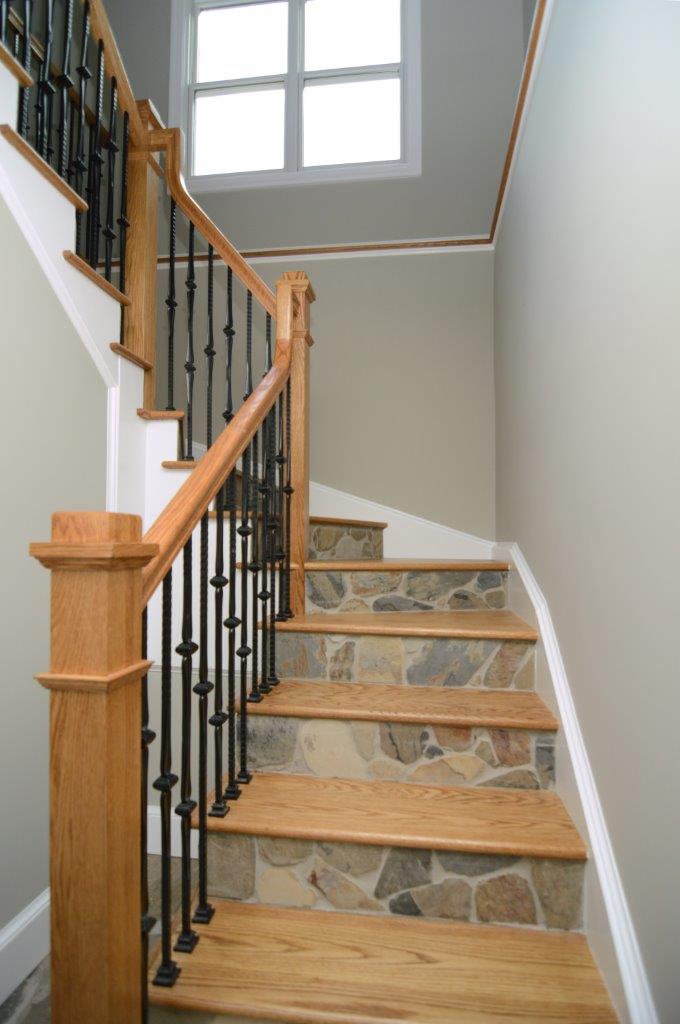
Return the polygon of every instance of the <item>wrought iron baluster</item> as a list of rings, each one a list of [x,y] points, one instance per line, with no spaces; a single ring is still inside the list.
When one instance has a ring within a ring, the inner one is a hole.
[[[284,488],[286,513],[285,514],[285,559],[284,568],[285,580],[283,613],[286,619],[293,618],[293,613],[291,607],[291,564],[290,560],[291,548],[291,501],[294,490],[291,483],[291,382],[289,377],[286,384],[286,438],[285,443],[286,465],[286,483]]]
[[[275,405],[269,415],[268,442],[269,450],[268,455],[270,480],[269,485],[269,491],[270,511],[268,524],[269,532],[270,588],[269,613],[269,661],[267,681],[270,687],[278,685],[279,681],[276,670],[276,569],[278,521],[277,520],[276,451],[277,422]]]
[[[149,914],[148,861],[147,848],[148,826],[148,781],[149,747],[156,737],[155,732],[149,728],[148,677],[146,673],[142,678],[142,718],[141,741],[142,751],[141,774],[141,899],[142,921],[142,966],[141,977],[143,1022],[148,1019],[148,983],[147,985],[149,935],[157,920]],[[148,611],[145,607],[142,617],[142,658],[147,659],[147,639]]]
[[[269,577],[270,562],[269,557],[269,548],[270,532],[269,528],[270,512],[269,434],[269,413],[262,424],[262,458],[263,468],[260,488],[262,513],[261,532],[262,553],[261,557],[262,565],[262,585],[259,593],[261,622],[261,665],[259,677],[259,689],[261,694],[270,694],[271,686],[268,680],[269,673],[268,669],[270,648],[269,641],[269,624],[268,603],[271,597],[271,581]]]
[[[105,64],[103,43],[100,39],[98,46],[96,95],[95,110],[95,118],[90,138],[89,171],[89,194],[87,255],[89,264],[96,269],[99,258],[99,243],[101,222],[100,199],[103,162],[101,139]]]
[[[249,519],[250,467],[251,450],[248,444],[242,456],[241,483],[241,521],[237,531],[241,539],[241,586],[240,590],[241,620],[240,645],[236,653],[240,660],[239,729],[239,748],[240,758],[238,780],[239,784],[248,784],[252,777],[248,770],[247,743],[247,700],[248,696],[247,681],[248,659],[252,652],[248,642],[248,575],[247,571],[249,544],[249,540],[252,530]]]
[[[285,525],[284,520],[285,510],[284,497],[286,456],[284,450],[285,443],[284,430],[284,392],[280,392],[277,404],[278,440],[278,450],[276,456],[276,462],[278,473],[277,506],[276,559],[278,566],[278,610],[276,614],[276,621],[285,621],[287,617],[285,613]]]
[[[223,332],[225,336],[226,348],[226,390],[225,409],[223,415],[227,426],[233,417],[232,359],[233,355],[233,342],[235,334],[233,314],[233,274],[230,266],[227,270],[227,315],[226,322]]]
[[[207,924],[214,914],[214,909],[208,901],[207,818],[208,736],[208,696],[214,687],[208,676],[208,512],[201,518],[200,535],[199,655],[199,679],[193,689],[199,699],[198,715],[199,721],[198,814],[198,867],[199,873],[198,902],[192,920],[196,923]]]
[[[208,449],[212,444],[213,420],[213,372],[215,355],[214,336],[213,313],[214,258],[213,247],[208,245],[208,277],[207,300],[207,342],[204,351],[207,364],[206,417],[206,442]]]
[[[119,247],[119,290],[125,294],[126,290],[126,251],[127,231],[130,226],[127,214],[128,210],[128,166],[129,144],[129,114],[125,110],[123,118],[122,143],[121,189],[120,202],[120,215],[117,220],[120,238]],[[121,305],[120,343],[124,344],[125,332],[125,306]]]
[[[161,727],[160,774],[152,785],[160,794],[161,831],[161,959],[153,983],[158,986],[167,987],[174,985],[181,969],[172,958],[171,951],[172,908],[171,885],[171,793],[178,780],[172,769],[171,735],[172,721],[172,567],[162,582],[161,673]]]
[[[223,699],[223,592],[228,581],[224,574],[224,487],[220,487],[216,497],[215,520],[216,537],[215,548],[215,573],[210,582],[214,590],[214,621],[215,625],[214,668],[215,681],[214,686],[214,712],[209,721],[214,728],[214,800],[209,815],[223,818],[228,812],[228,806],[225,802],[222,789],[223,781],[223,726],[228,720],[228,715],[224,712]]]
[[[197,804],[192,798],[191,757],[192,688],[191,683],[193,656],[199,646],[193,641],[192,592],[192,564],[193,538],[189,537],[183,549],[183,588],[182,639],[175,652],[181,656],[182,705],[181,728],[182,734],[181,749],[180,803],[174,808],[181,822],[181,930],[174,947],[176,951],[191,952],[198,941],[198,935],[191,927],[191,898],[192,892],[190,839],[191,833],[191,816]]]
[[[170,411],[174,410],[174,345],[176,310],[177,306],[176,295],[175,267],[176,257],[176,221],[177,215],[175,199],[171,199],[170,210],[169,267],[168,292],[165,302],[168,318],[168,369],[166,410]]]
[[[117,143],[117,78],[112,77],[110,87],[109,132],[107,143],[107,183],[106,222],[103,234],[105,239],[105,279],[111,282],[112,270],[113,245],[116,238],[116,233],[114,229],[114,199],[116,156],[119,150]]]
[[[195,370],[194,353],[194,306],[196,286],[195,273],[195,230],[194,225],[190,221],[189,230],[189,242],[188,271],[185,285],[187,296],[187,349],[184,367],[186,375],[186,387],[187,403],[185,423],[186,431],[186,446],[185,459],[193,462],[193,394]]]
[[[247,699],[251,702],[260,702],[262,698],[258,679],[259,659],[258,613],[259,574],[262,567],[261,556],[261,531],[259,458],[259,431],[256,431],[252,441],[251,504],[250,510],[252,526],[251,557],[247,567],[251,575],[252,646],[251,671],[251,691]]]
[[[90,14],[89,3],[85,2],[81,40],[80,62],[76,70],[79,78],[78,101],[77,140],[75,159],[72,166],[72,173],[75,189],[78,195],[82,195],[83,185],[83,176],[88,168],[85,159],[86,130],[85,123],[85,114],[87,83],[91,76],[91,72],[87,64],[87,60],[90,26]],[[76,214],[76,251],[81,254],[82,214],[79,210]]]
[[[44,0],[44,25],[43,58],[41,62],[37,88],[35,110],[36,108],[36,150],[43,159],[47,159],[50,147],[51,111],[51,100],[55,90],[50,69],[52,50],[53,34],[54,5],[53,0]]]
[[[56,81],[60,91],[60,111],[58,137],[59,141],[59,146],[57,168],[60,176],[66,179],[69,169],[69,137],[71,106],[69,95],[69,91],[74,85],[71,75],[71,40],[73,29],[73,8],[74,0],[66,0],[62,56],[62,70]]]
[[[0,0],[0,39],[4,45],[8,46],[9,4],[9,0]]]
[[[236,591],[235,585],[236,563],[236,473],[234,469],[226,482],[227,504],[229,515],[229,591],[228,616],[224,623],[228,630],[228,779],[223,798],[234,800],[240,796],[240,790],[237,779],[236,762],[236,670],[235,666],[236,650],[236,630],[241,621],[236,615],[235,601]]]
[[[22,53],[22,66],[30,76],[31,72],[32,53],[31,38],[33,5],[32,0],[23,0],[23,26]],[[29,120],[30,87],[21,87],[19,94],[18,129],[19,134],[26,139],[28,138]]]

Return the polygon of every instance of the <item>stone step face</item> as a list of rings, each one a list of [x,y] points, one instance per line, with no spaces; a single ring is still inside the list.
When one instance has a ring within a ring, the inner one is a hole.
[[[298,633],[293,630],[277,633],[277,670],[281,678],[458,687],[466,686],[505,689],[529,690],[534,688],[535,662],[534,644],[526,641],[477,640],[443,637],[348,635],[332,633]]]
[[[439,571],[361,571],[357,572],[307,571],[305,578],[307,612],[339,612],[366,611],[383,612],[480,609],[501,609],[506,607],[508,573],[495,571]]]
[[[309,560],[368,560],[381,559],[383,555],[383,529],[366,525],[315,523],[313,519],[310,524]]]
[[[388,915],[399,915],[577,931],[582,925],[583,861],[459,853],[369,845],[208,833],[208,852],[210,868],[209,896],[264,904]]]
[[[460,728],[448,726],[372,721],[342,721],[329,718],[302,718],[256,714],[248,718],[248,757],[251,768],[295,774],[309,774],[322,778],[384,780],[439,785],[500,787],[518,789],[551,789],[554,783],[555,733],[522,729]]]

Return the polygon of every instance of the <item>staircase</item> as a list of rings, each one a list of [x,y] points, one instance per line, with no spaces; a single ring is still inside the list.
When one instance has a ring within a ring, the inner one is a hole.
[[[32,237],[41,237],[48,277],[100,365],[118,388],[116,486],[118,512],[56,513],[51,542],[34,544],[30,552],[52,572],[51,665],[38,679],[51,693],[52,1018],[55,1024],[141,1024],[149,1019],[149,1004],[184,1011],[304,1024],[599,1024],[617,1019],[583,931],[586,846],[555,790],[555,737],[560,724],[534,690],[537,632],[507,607],[510,566],[502,561],[384,559],[385,523],[309,516],[309,372],[311,284],[303,272],[285,272],[273,294],[187,192],[182,178],[180,131],[164,127],[150,102],[134,100],[101,0],[56,3],[65,32],[62,69],[47,68],[39,32],[3,3],[0,68],[0,172],[12,179]],[[147,872],[148,804],[160,807],[161,862],[158,922],[152,915]],[[156,327],[157,207],[162,196],[168,256],[167,327]],[[185,341],[186,407],[175,408],[175,342]],[[203,369],[194,348],[195,309],[207,302]],[[216,347],[215,302],[218,282],[226,305],[221,355]],[[78,89],[70,85],[70,44],[79,39]],[[186,306],[177,310],[179,256],[186,267]],[[180,857],[179,903],[172,896],[172,853]],[[60,89],[60,105],[46,102],[52,78]],[[155,379],[162,345],[168,379]],[[215,360],[227,389],[216,391]],[[172,821],[179,821],[179,850],[174,847]],[[38,114],[36,143],[28,115]]]
[[[280,1020],[374,1024],[389,1022],[613,1021],[617,1020],[582,931],[585,845],[554,789],[554,740],[559,723],[534,690],[535,631],[505,607],[509,565],[500,562],[383,560],[383,523],[312,521],[310,559],[305,566],[306,612],[279,625],[278,669],[282,682],[264,702],[250,706],[247,743],[255,778],[227,817],[209,819],[210,896],[217,913],[192,956],[178,957],[183,971],[173,989],[153,988],[154,1005]]]

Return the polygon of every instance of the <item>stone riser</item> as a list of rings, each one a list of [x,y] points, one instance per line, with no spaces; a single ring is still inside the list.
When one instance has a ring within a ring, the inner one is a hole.
[[[507,573],[495,572],[414,571],[410,572],[338,572],[315,571],[306,573],[306,612],[331,612],[374,611],[381,612],[483,609],[500,609],[506,606]]]
[[[280,678],[406,684],[426,686],[477,687],[526,690],[534,689],[534,644],[520,641],[474,640],[444,638],[354,635],[286,632],[277,634],[277,668]]]
[[[514,729],[457,728],[383,722],[361,722],[254,715],[248,721],[248,747],[250,768],[329,778],[388,780],[425,784],[461,786],[467,785],[525,789],[551,788],[554,781],[554,734]]]
[[[252,902],[338,911],[404,915],[571,930],[580,929],[582,921],[583,862],[462,854],[373,846],[216,834],[208,835],[209,895]]]
[[[356,527],[345,525],[312,525],[310,531],[309,560],[346,560],[381,559],[383,555],[383,530],[364,527]]]

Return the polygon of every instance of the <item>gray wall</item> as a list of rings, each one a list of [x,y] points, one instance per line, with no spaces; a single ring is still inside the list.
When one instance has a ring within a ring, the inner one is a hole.
[[[0,558],[3,569],[2,622],[3,677],[0,692],[0,820],[0,929],[48,885],[48,694],[32,678],[49,667],[49,573],[27,555],[29,541],[50,539],[50,514],[59,509],[103,509],[105,498],[106,439],[106,388],[7,208],[0,200],[0,236],[3,242],[0,260],[0,297],[4,383],[2,407],[4,498]]]
[[[677,582],[680,566],[677,519],[680,502],[680,292],[678,281],[680,138],[677,104],[680,93],[680,4],[656,0],[557,0],[500,235],[495,272],[497,510],[498,536],[517,539],[549,601],[621,875],[662,1022],[672,1024],[680,1018],[678,951],[680,939],[680,814],[675,781],[678,719]]]
[[[299,245],[485,234],[489,230],[516,99],[524,55],[524,0],[422,0],[423,108],[423,176],[406,180],[296,186],[199,195],[200,201],[217,225],[242,249]],[[170,0],[109,0],[107,8],[135,93],[153,98],[162,114],[167,115],[170,20]]]
[[[493,316],[493,254],[487,251],[297,261],[294,265],[307,271],[318,296],[312,308],[312,329],[316,343],[311,352],[311,478],[317,482],[459,529],[486,537],[494,536]],[[198,264],[195,324],[196,377],[194,438],[205,441],[205,396],[206,264]],[[222,428],[224,364],[224,277],[218,273],[215,291],[215,431]],[[177,270],[178,300],[175,360],[175,405],[183,409],[186,325],[183,291],[185,267]],[[243,390],[244,305],[241,287],[236,289],[235,398],[239,405]],[[263,347],[263,312],[254,304],[255,380],[261,374]],[[165,338],[167,271],[161,270],[158,277],[159,324]],[[289,262],[258,263],[256,269],[272,287]],[[167,373],[164,344],[159,352],[158,401],[165,408]]]

